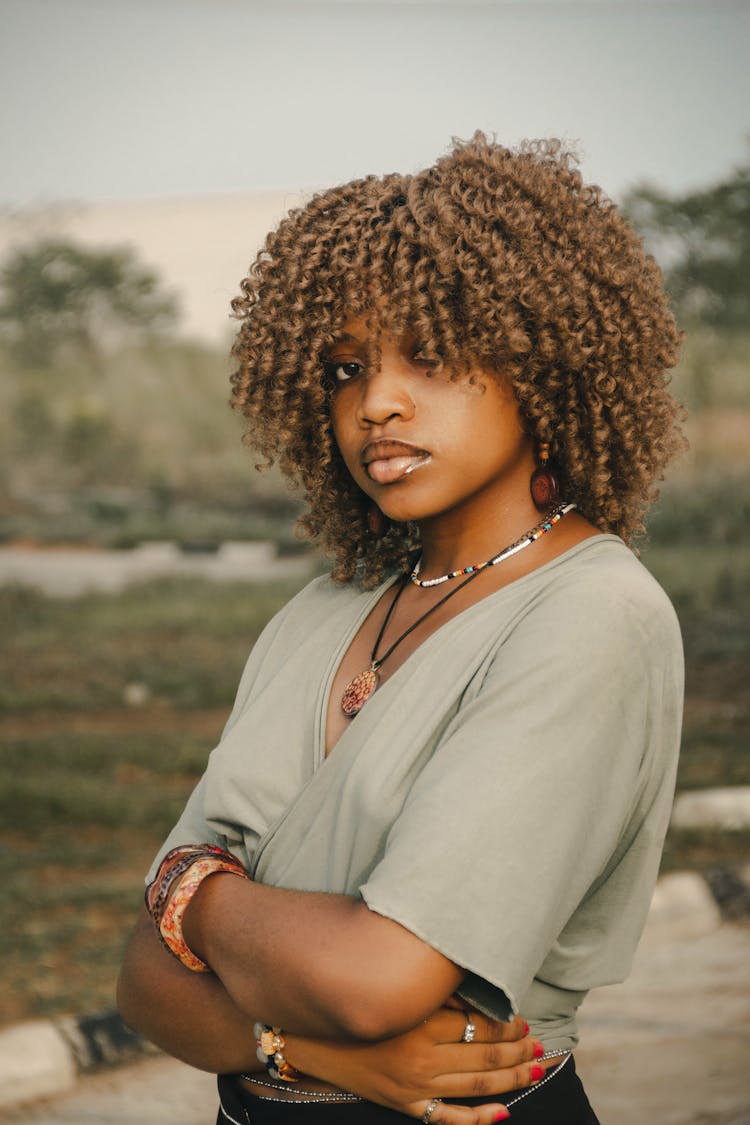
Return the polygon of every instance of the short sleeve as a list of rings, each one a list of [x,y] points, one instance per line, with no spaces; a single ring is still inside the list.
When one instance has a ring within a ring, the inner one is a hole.
[[[469,691],[427,765],[418,776],[387,839],[384,855],[359,891],[369,908],[398,922],[468,971],[462,992],[470,1003],[502,1019],[517,1010],[535,975],[556,950],[557,977],[549,982],[562,987],[593,987],[585,966],[596,962],[598,975],[607,977],[617,944],[618,915],[635,901],[643,916],[631,929],[639,932],[647,909],[670,808],[679,735],[682,691],[681,641],[672,608],[657,585],[646,575],[645,589],[616,591],[602,585],[561,591],[540,599],[494,654],[479,684]],[[628,871],[624,896],[615,871],[627,855]]]

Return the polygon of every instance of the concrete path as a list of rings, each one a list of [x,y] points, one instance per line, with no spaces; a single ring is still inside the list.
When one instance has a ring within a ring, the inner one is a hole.
[[[638,1121],[654,1125],[750,1125],[750,923],[725,925],[703,936],[671,939],[647,934],[639,950],[631,977],[623,985],[595,991],[586,999],[581,1015],[581,1047],[576,1053],[577,1067],[603,1125],[632,1125]]]
[[[306,556],[277,559],[274,544],[265,542],[225,542],[214,552],[183,552],[172,542],[154,542],[143,544],[130,550],[111,550],[75,547],[38,548],[0,547],[0,584],[18,584],[35,588],[52,597],[76,597],[89,592],[116,593],[135,583],[166,577],[182,576],[201,577],[220,582],[269,580],[303,575],[311,568],[310,558]]]
[[[3,1125],[105,1125],[191,1125],[215,1125],[217,1105],[215,1078],[165,1057],[158,1057],[82,1079],[74,1091],[51,1102],[28,1106],[0,1116]]]
[[[624,985],[599,990],[587,999],[581,1015],[582,1046],[576,1053],[578,1067],[603,1125],[750,1125],[750,923],[720,924],[710,899],[701,900],[695,876],[674,876],[661,883],[631,977]],[[0,1115],[3,1125],[173,1125],[214,1125],[216,1104],[213,1078],[166,1058],[158,1057],[80,1080],[67,1096]]]

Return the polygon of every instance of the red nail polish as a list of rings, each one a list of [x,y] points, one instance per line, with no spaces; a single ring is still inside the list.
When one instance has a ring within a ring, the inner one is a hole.
[[[493,1119],[493,1122],[497,1122],[507,1120],[510,1116],[510,1111],[506,1108],[502,1108]]]
[[[534,1058],[540,1058],[544,1055],[545,1051],[544,1046],[540,1043],[535,1043],[533,1052]]]
[[[545,1069],[538,1065],[533,1065],[530,1069],[530,1073],[531,1081],[534,1082],[539,1081],[545,1074]]]
[[[529,1033],[529,1025],[526,1021],[524,1024],[524,1037],[528,1035]]]

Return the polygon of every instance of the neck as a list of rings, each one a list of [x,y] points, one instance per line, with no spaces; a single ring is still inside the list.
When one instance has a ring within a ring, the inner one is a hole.
[[[541,521],[545,516],[536,509],[531,499],[519,501],[495,509],[483,519],[469,522],[452,519],[446,516],[420,522],[422,553],[420,577],[427,579],[469,566],[480,565],[496,555]]]

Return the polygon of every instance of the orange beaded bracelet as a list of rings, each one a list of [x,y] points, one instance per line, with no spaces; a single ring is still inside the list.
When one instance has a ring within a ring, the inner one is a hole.
[[[169,900],[161,920],[159,928],[160,935],[171,952],[190,970],[200,972],[210,972],[210,967],[190,950],[183,937],[182,922],[185,911],[197,889],[207,877],[220,872],[227,872],[246,878],[246,874],[236,866],[213,857],[196,861],[180,879]]]
[[[202,882],[213,874],[225,872],[249,878],[241,864],[234,856],[210,845],[175,848],[164,860],[157,876],[146,892],[146,901],[161,940],[170,952],[192,971],[201,972],[211,972],[210,967],[189,949],[183,935],[182,924],[185,911]]]

